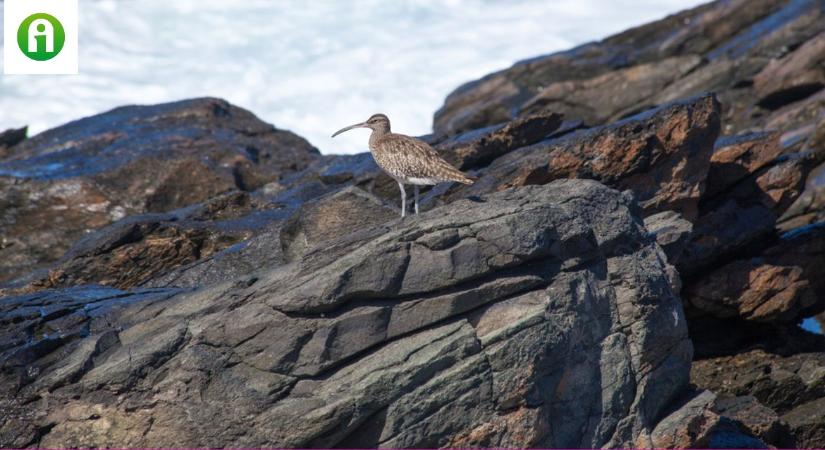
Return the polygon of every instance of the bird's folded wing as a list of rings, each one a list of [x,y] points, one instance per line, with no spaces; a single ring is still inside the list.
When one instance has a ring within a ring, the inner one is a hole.
[[[393,135],[391,141],[386,143],[388,149],[387,158],[391,158],[397,167],[408,177],[432,179],[439,181],[467,181],[468,177],[441,158],[435,150],[424,142],[411,137],[400,135]]]

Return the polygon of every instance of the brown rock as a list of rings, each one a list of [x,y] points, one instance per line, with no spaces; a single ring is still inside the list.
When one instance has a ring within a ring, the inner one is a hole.
[[[294,207],[279,204],[280,197],[262,198],[237,191],[215,197],[207,202],[164,214],[147,214],[128,217],[91,234],[73,246],[57,264],[16,281],[12,286],[0,290],[0,294],[12,295],[93,283],[125,289],[137,286],[197,286],[225,281],[259,269],[262,264],[271,267],[287,263],[299,257],[309,249],[329,241],[342,239],[346,235],[369,230],[377,225],[397,219],[399,211],[353,185]]]
[[[589,178],[596,179],[618,189],[631,189],[647,215],[667,210],[676,210],[689,220],[695,218],[699,199],[709,164],[710,152],[719,130],[719,106],[712,94],[670,104],[638,115],[609,126],[600,127],[540,143],[513,151],[493,162],[474,185],[453,190],[446,199],[482,194],[517,186],[548,183],[558,178]]]
[[[797,303],[813,303],[815,299],[807,289],[809,283],[803,278],[802,269],[793,265],[789,267],[766,264],[759,264],[756,260],[736,261],[718,269],[709,276],[703,278],[687,287],[684,294],[687,303],[692,307],[719,317],[740,317],[747,320],[766,321],[794,321],[797,317],[800,307]]]
[[[754,183],[758,189],[758,193],[755,197],[761,200],[762,204],[773,210],[777,215],[781,215],[803,192],[806,177],[811,170],[813,161],[801,154],[786,155],[786,158],[756,176]],[[747,185],[739,185],[733,195],[741,198],[749,194],[751,190]]]
[[[782,149],[779,144],[780,133],[754,133],[745,135],[720,137],[717,141],[711,159],[711,163],[706,184],[705,197],[712,197],[718,195],[731,186],[769,163],[782,153]]]
[[[753,75],[764,66],[764,58],[743,57],[739,58],[722,58],[714,59],[684,75],[675,82],[669,85],[656,94],[652,101],[655,104],[667,103],[703,92],[716,92],[720,97],[720,101],[725,105],[724,114],[728,116],[735,107],[735,98],[737,97],[731,87],[736,85],[749,84]],[[726,116],[723,122],[727,127],[730,123],[730,119]]]
[[[711,434],[720,423],[720,417],[710,409],[716,396],[709,391],[704,391],[679,409],[667,416],[656,426],[651,436],[653,447],[658,448],[709,448]]]
[[[107,224],[125,214],[125,209],[113,206],[102,189],[90,180],[77,179],[41,181],[8,177],[0,177],[0,242],[0,280],[5,281],[17,275],[23,274],[47,261],[55,261],[66,251],[73,242],[87,232]]]
[[[216,173],[199,159],[191,158],[184,158],[158,168],[153,177],[133,178],[127,190],[131,196],[140,197],[142,192],[145,197],[144,209],[148,212],[163,212],[198,203],[222,193],[236,188],[236,184],[231,180]],[[122,169],[102,176],[97,179],[109,181],[117,177],[122,177],[131,170],[141,170],[128,164]],[[193,179],[199,182],[193,183]]]
[[[796,100],[804,98],[825,87],[825,33],[822,33],[804,44],[793,52],[782,58],[771,62],[754,79],[754,87],[760,99],[758,104],[771,110]]]
[[[562,116],[555,113],[542,113],[515,119],[502,126],[469,132],[441,143],[437,147],[447,161],[463,170],[474,168],[488,164],[493,160],[515,149],[530,145],[543,139],[559,129],[562,125]]]
[[[794,323],[805,317],[821,312],[825,307],[825,267],[822,263],[822,256],[825,252],[825,227],[811,227],[788,233],[774,245],[765,250],[758,256],[750,259],[736,260],[714,270],[708,274],[688,282],[683,292],[686,308],[693,309],[722,318],[733,317],[762,322],[777,322]]]
[[[763,253],[776,239],[775,229],[788,230],[804,226],[816,221],[816,213],[807,213],[802,196],[805,179],[817,161],[807,150],[781,156],[763,168],[741,180],[722,194],[711,198],[703,198],[700,216],[696,224],[691,242],[687,245],[684,258],[679,262],[679,270],[683,275],[692,276],[697,273],[705,272],[718,262],[738,258],[743,254],[750,255]],[[781,223],[777,226],[777,217],[783,214]]]
[[[822,90],[804,99],[794,102],[773,111],[766,116],[751,118],[746,123],[749,128],[759,127],[768,130],[781,130],[785,133],[795,135],[794,142],[799,143],[807,139],[813,139],[817,125],[821,126],[822,122],[825,117],[822,112],[825,107],[825,90]],[[787,140],[782,145],[788,147]]]
[[[736,182],[725,190],[715,196],[703,196],[700,206],[700,216],[696,222],[692,240],[686,247],[684,260],[680,261],[679,268],[684,275],[691,275],[705,270],[718,261],[739,257],[743,252],[747,254],[758,254],[771,244],[775,236],[777,217],[784,214],[784,221],[792,213],[786,212],[802,194],[806,178],[818,161],[817,156],[806,148],[796,153],[784,154]],[[737,173],[745,174],[746,170],[742,165],[731,165],[728,178],[735,178]],[[725,184],[718,165],[715,179],[716,187]],[[791,228],[786,224],[785,229]]]
[[[49,271],[45,279],[33,282],[24,292],[33,292],[37,290],[93,283],[121,288],[129,288],[142,284],[154,276],[161,274],[178,266],[206,257],[242,239],[238,236],[217,236],[206,230],[183,229],[165,224],[151,223],[136,226],[133,237],[138,241],[126,243],[100,255],[79,255]]]

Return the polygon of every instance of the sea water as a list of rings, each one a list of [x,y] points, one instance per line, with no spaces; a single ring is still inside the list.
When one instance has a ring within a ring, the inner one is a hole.
[[[462,83],[506,67],[519,60],[561,50],[604,37],[699,4],[701,0],[637,0],[618,2],[610,0],[419,0],[281,1],[257,0],[230,2],[223,0],[80,0],[80,74],[76,76],[1,76],[0,81],[0,130],[29,124],[30,134],[125,104],[147,104],[200,96],[222,97],[257,114],[266,121],[304,136],[325,153],[352,153],[366,150],[366,131],[349,133],[332,140],[329,136],[338,128],[364,120],[372,113],[384,112],[391,118],[394,130],[414,135],[430,133],[433,113],[441,106],[446,95]]]

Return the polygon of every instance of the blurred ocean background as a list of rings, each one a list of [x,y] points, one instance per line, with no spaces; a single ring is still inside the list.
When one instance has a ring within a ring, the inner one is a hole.
[[[519,60],[573,47],[665,16],[702,3],[696,0],[573,0],[535,1],[449,0],[387,1],[371,0],[333,1],[117,0],[80,0],[80,76],[1,76],[0,81],[0,129],[30,125],[30,134],[121,105],[155,103],[200,96],[222,97],[259,115],[262,119],[305,137],[326,153],[352,153],[366,150],[366,131],[346,134],[332,140],[328,136],[339,128],[363,120],[376,111],[389,115],[396,131],[414,135],[429,134],[432,116],[447,94],[462,83],[506,67]]]

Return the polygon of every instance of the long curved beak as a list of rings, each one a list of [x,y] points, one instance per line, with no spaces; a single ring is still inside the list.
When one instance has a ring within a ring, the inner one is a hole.
[[[338,135],[342,133],[350,130],[356,128],[363,127],[367,127],[366,123],[359,123],[341,129],[333,134],[332,137],[333,138]]]

